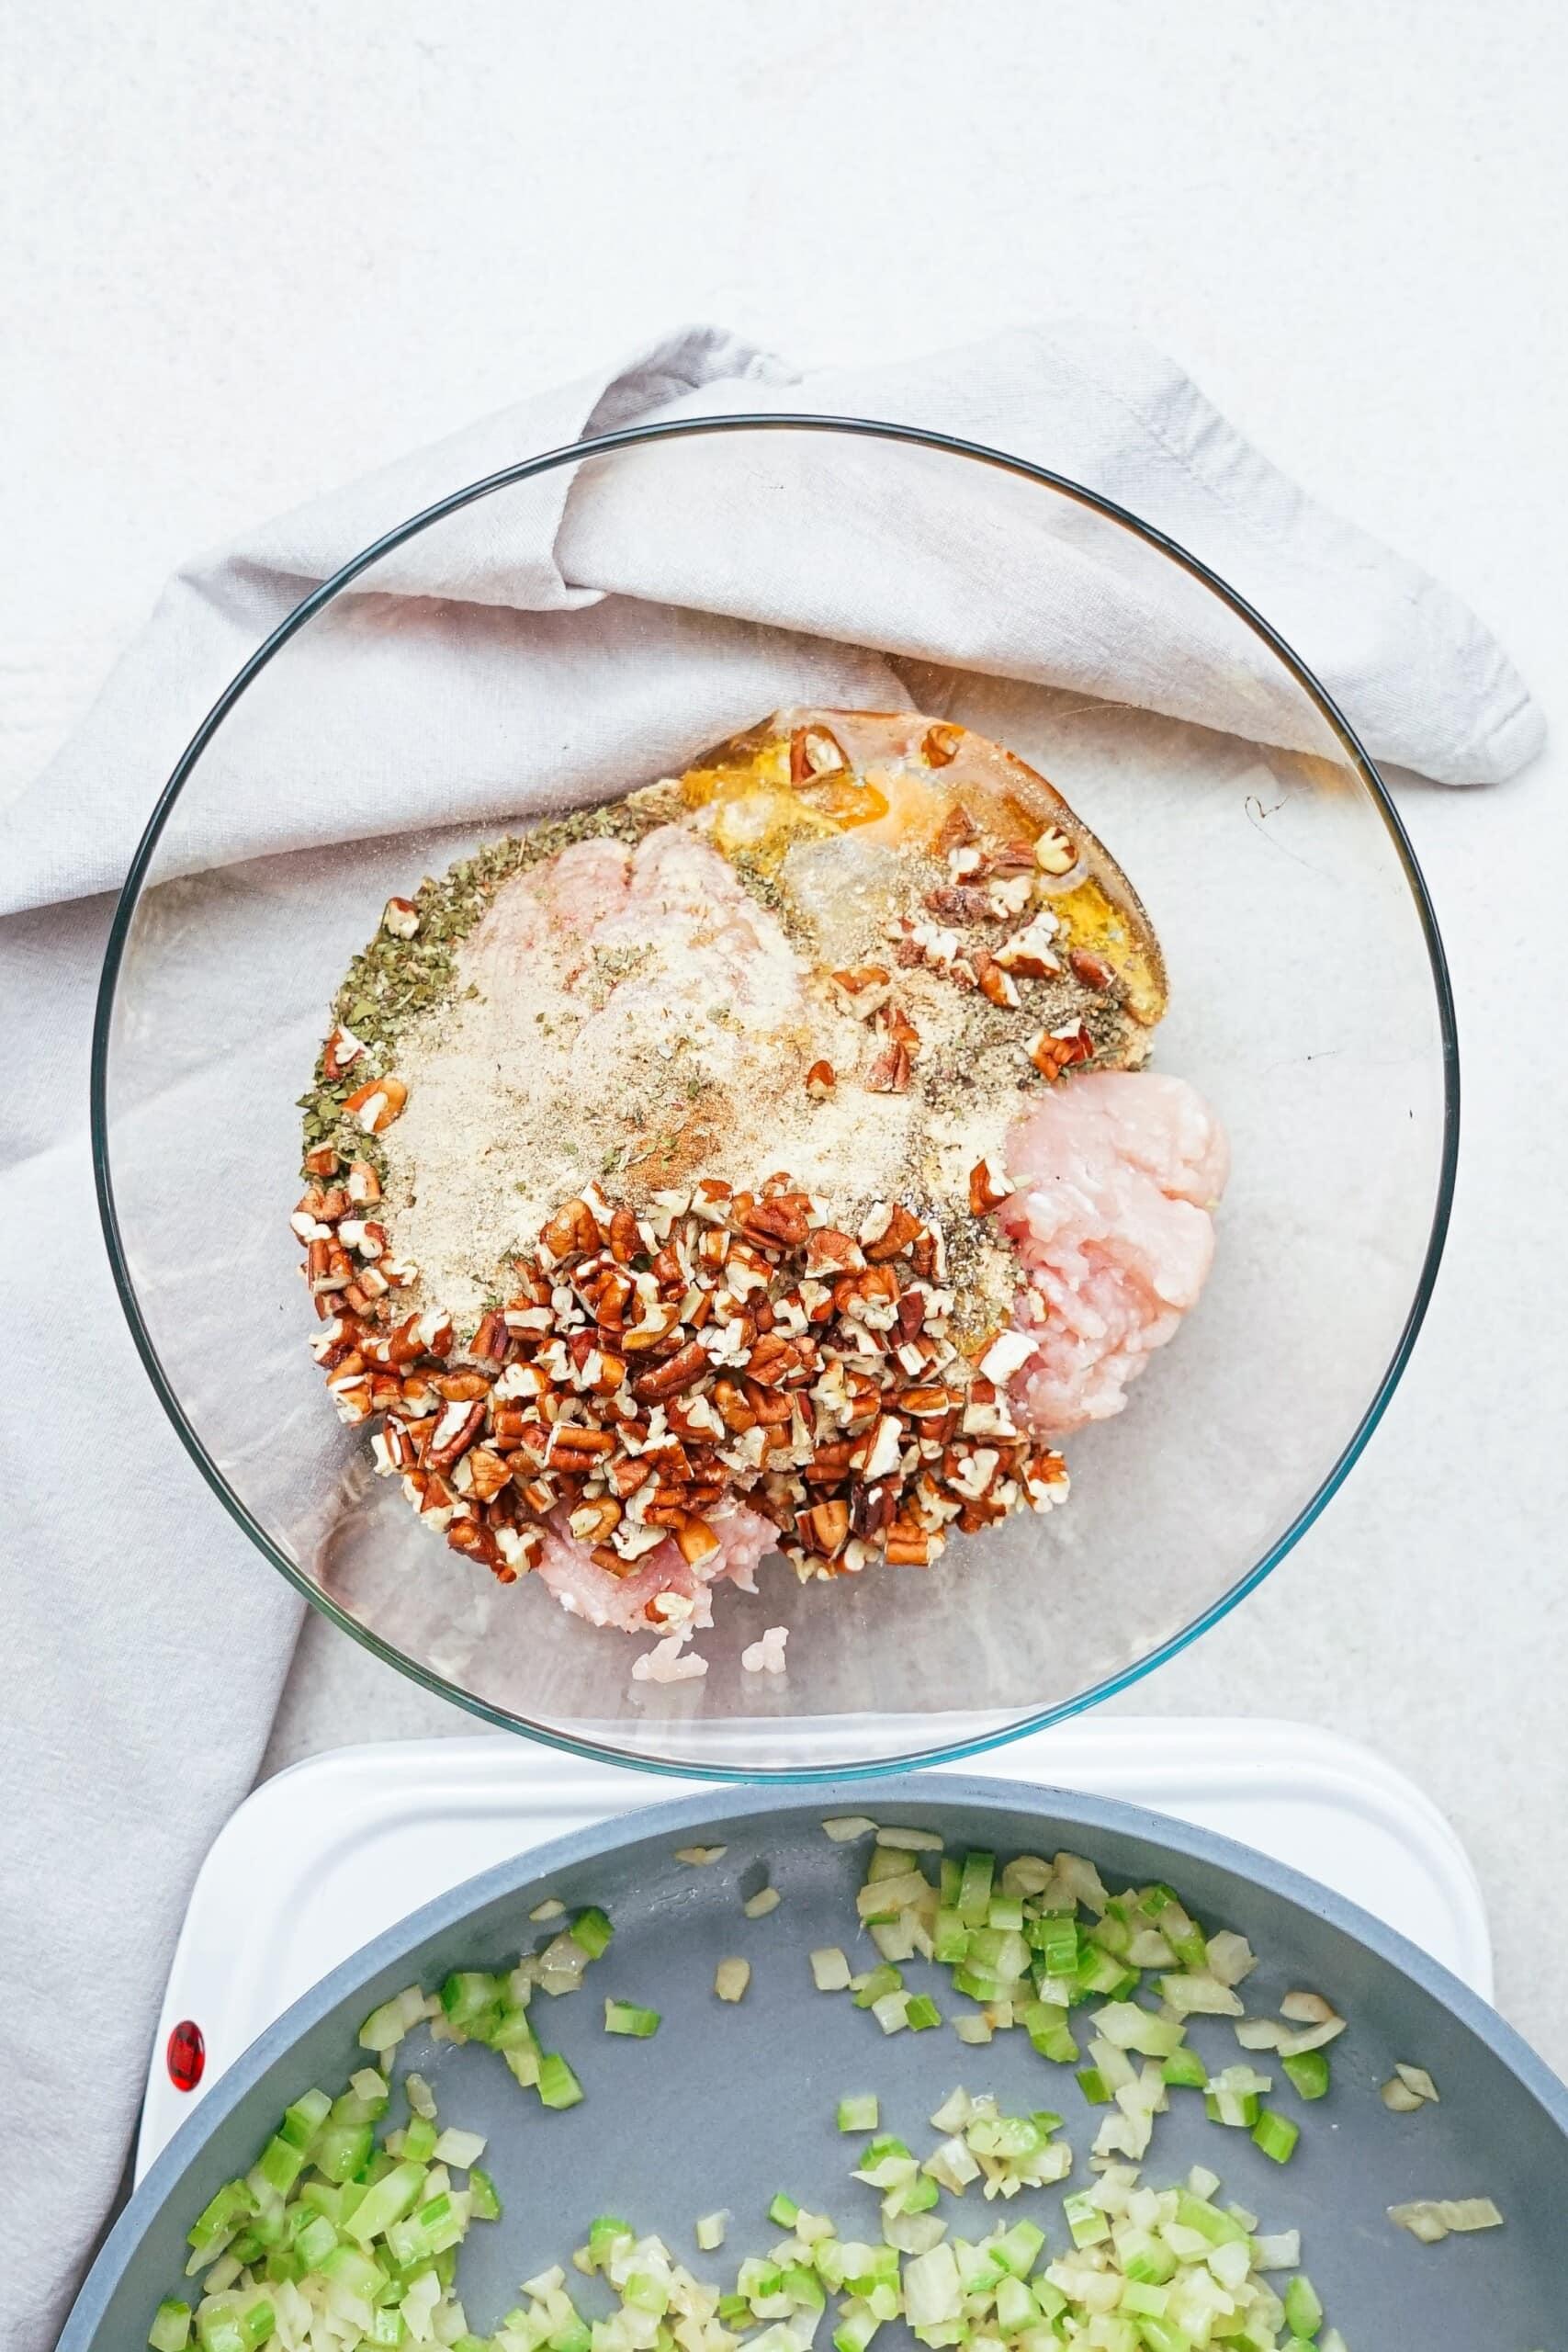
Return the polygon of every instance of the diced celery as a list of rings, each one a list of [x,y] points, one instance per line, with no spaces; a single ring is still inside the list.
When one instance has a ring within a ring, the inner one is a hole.
[[[152,2352],[185,2352],[189,2341],[192,2317],[190,2306],[178,2298],[165,2298],[158,2305],[147,2341]]]
[[[412,2211],[423,2189],[427,2175],[424,2165],[404,2161],[396,2165],[382,2179],[368,2188],[345,2223],[346,2233],[363,2248]]]
[[[1195,2050],[1182,2045],[1162,2062],[1161,2072],[1164,2082],[1169,2086],[1203,2089],[1208,2079],[1208,2067]]]
[[[620,2242],[634,2239],[635,2235],[630,2224],[617,2217],[605,2215],[595,2218],[589,2226],[588,2244],[591,2263],[595,2269],[602,2269]]]
[[[468,2188],[471,2211],[476,2219],[491,2222],[498,2221],[502,2217],[503,2208],[491,2175],[475,2165],[468,2171]]]
[[[592,1959],[601,1956],[611,1941],[614,1932],[611,1921],[604,1911],[596,1906],[590,1906],[581,1912],[573,1922],[569,1932],[572,1939]]]
[[[1031,1945],[1039,1955],[1045,1973],[1064,1976],[1075,1974],[1079,1964],[1080,1955],[1079,1933],[1075,1918],[1059,1915],[1049,1915],[1031,1922],[1026,1933]]]
[[[902,1989],[903,1978],[899,1970],[890,1964],[883,1964],[871,1971],[852,1997],[854,2006],[859,2008],[871,2008],[876,2000],[889,1993]]]
[[[375,2142],[372,2128],[368,2123],[348,2124],[331,2122],[324,2126],[311,2155],[311,2162],[331,2182],[343,2183],[351,2180],[367,2162]]]
[[[1324,2097],[1330,2087],[1330,2063],[1325,2052],[1320,2049],[1281,2057],[1282,2070],[1303,2100],[1314,2101]]]
[[[1324,2307],[1309,2279],[1303,2275],[1299,2275],[1289,2283],[1283,2298],[1286,2323],[1296,2338],[1309,2339],[1316,2335],[1324,2319]]]
[[[942,2020],[934,2002],[927,1996],[918,1995],[908,2000],[906,2011],[906,2021],[910,2029],[918,2031],[941,2026]]]
[[[938,1909],[933,1937],[934,1957],[939,1964],[953,1966],[962,1964],[967,1956],[971,1932],[955,1908],[942,1906]]]
[[[287,2109],[280,2123],[277,2136],[295,2148],[308,2151],[317,2132],[330,2112],[332,2102],[326,2092],[312,2088]]]
[[[281,2195],[286,2195],[292,2188],[307,2161],[305,2149],[292,2145],[279,2134],[268,2143],[258,2162],[257,2169],[268,2185]]]
[[[1271,2109],[1262,2109],[1256,2120],[1250,2136],[1262,2152],[1276,2163],[1284,2164],[1292,2157],[1300,2134],[1300,2127],[1293,2121]]]
[[[966,1853],[963,1859],[956,1907],[965,1925],[981,1928],[986,1922],[993,1888],[996,1858],[991,1853],[976,1850]]]
[[[847,2097],[839,2102],[837,2109],[837,2125],[840,2132],[875,2132],[879,2126],[879,2099],[874,2093]]]
[[[785,2230],[793,2230],[800,2211],[799,2204],[782,2190],[775,2194],[767,2210],[769,2218]]]
[[[1077,2247],[1082,2249],[1106,2241],[1111,2235],[1111,2225],[1109,2215],[1086,2193],[1080,2192],[1066,2196],[1063,2200],[1063,2215]]]
[[[1010,2278],[1021,2280],[1027,2278],[1044,2245],[1044,2233],[1031,2221],[1020,2220],[994,2241],[991,2249],[993,2258]]]
[[[564,2109],[581,2102],[584,2095],[581,2086],[566,2059],[558,2053],[547,2053],[540,2057],[537,2084],[538,2095],[543,2105],[553,2109]]]
[[[434,2151],[438,2136],[433,2120],[415,2115],[404,2129],[402,2136],[401,2156],[406,2160],[422,2164],[429,2161]]]
[[[456,2030],[475,2038],[484,2039],[482,2029],[491,2024],[508,2005],[504,1979],[483,1972],[465,1971],[451,1973],[442,1984],[440,1997],[447,2021]]]
[[[295,2245],[303,2265],[312,2270],[319,2268],[338,2242],[336,2233],[331,2222],[322,2214],[311,2213],[296,2235]]]
[[[656,2033],[661,2020],[660,2011],[626,2001],[606,1998],[604,2005],[604,2030],[608,2033],[637,2038],[649,2038]]]

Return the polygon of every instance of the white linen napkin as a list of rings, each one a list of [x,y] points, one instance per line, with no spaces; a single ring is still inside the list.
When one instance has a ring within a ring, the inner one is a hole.
[[[0,815],[0,965],[6,1075],[0,1090],[0,1237],[17,1364],[0,1442],[6,1510],[0,1615],[10,1686],[0,1784],[0,2165],[29,2189],[0,2211],[0,2340],[13,2352],[51,2346],[118,2182],[171,1946],[196,1865],[255,1772],[295,1636],[299,1604],[204,1490],[152,1396],[114,1300],[93,1204],[86,1133],[87,1030],[111,900],[157,791],[202,714],[270,628],[360,547],[444,493],[520,458],[650,416],[785,408],[918,423],[1005,449],[1089,484],[1167,531],[1246,594],[1325,679],[1376,756],[1450,784],[1510,775],[1540,744],[1542,721],[1499,647],[1451,594],[1300,492],[1231,428],[1174,364],[1122,332],[1066,322],[916,362],[807,377],[715,329],[696,329],[507,411],[185,567],[64,750]],[[654,468],[632,488],[555,472],[491,502],[405,548],[366,598],[291,651],[290,696],[252,697],[244,728],[217,738],[209,775],[231,783],[180,836],[185,862],[198,866],[415,827],[435,811],[489,817],[573,803],[656,760],[670,764],[781,700],[876,701],[897,690],[885,654],[953,654],[955,615],[921,608],[910,516],[865,468],[830,549],[792,565],[747,528],[757,450],[705,443],[702,477],[734,526],[698,563],[668,516],[688,480]],[[1054,547],[1003,594],[976,564],[964,615],[969,663],[1184,712],[1184,679],[1205,654],[1082,548]],[[330,664],[329,729],[303,742],[291,700]],[[704,663],[680,665],[681,707],[667,703],[691,607],[734,621],[703,632]]]

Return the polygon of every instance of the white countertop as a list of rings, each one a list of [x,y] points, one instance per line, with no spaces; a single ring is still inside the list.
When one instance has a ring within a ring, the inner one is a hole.
[[[1057,308],[1121,317],[1177,354],[1260,445],[1314,490],[1435,570],[1492,622],[1556,717],[1568,640],[1565,473],[1568,315],[1547,272],[1561,202],[1568,17],[1547,0],[1207,2],[1199,12],[1076,0],[795,0],[787,9],[710,0],[517,7],[452,0],[126,10],[66,0],[13,25],[0,287],[16,355],[0,383],[6,563],[0,576],[0,794],[39,763],[183,554],[679,319],[714,318],[807,362],[915,351]],[[1567,2072],[1568,2025],[1540,1953],[1568,1941],[1568,1600],[1562,1579],[1568,1499],[1568,1251],[1563,1246],[1568,758],[1560,743],[1517,784],[1470,795],[1409,784],[1400,800],[1432,888],[1455,971],[1466,1091],[1461,1183],[1448,1260],[1415,1361],[1364,1463],[1294,1555],[1235,1616],[1122,1702],[1138,1713],[1292,1714],[1364,1738],[1417,1779],[1456,1823],[1481,1871],[1497,1933],[1501,2006]],[[355,1739],[472,1727],[312,1620],[269,1760]]]

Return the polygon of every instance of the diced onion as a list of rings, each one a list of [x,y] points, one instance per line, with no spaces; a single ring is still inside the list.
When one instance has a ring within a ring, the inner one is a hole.
[[[1280,2015],[1291,2022],[1304,2025],[1319,2025],[1326,2023],[1337,2015],[1333,2007],[1321,1995],[1312,1991],[1297,1990],[1287,1994],[1280,2002]]]
[[[1425,2244],[1437,2244],[1451,2233],[1469,2233],[1504,2225],[1504,2216],[1491,2198],[1471,2198],[1461,2199],[1428,2199],[1414,2200],[1387,2209],[1390,2221]]]
[[[766,1886],[744,1902],[742,1907],[744,1915],[749,1918],[759,1918],[766,1916],[778,1906],[782,1899],[779,1891],[772,1886]]]
[[[735,1957],[721,1961],[715,1971],[714,1990],[720,2000],[737,2004],[744,1996],[751,1977],[750,1964],[746,1959]]]
[[[808,1955],[816,1989],[824,1992],[846,1990],[851,1983],[852,1972],[848,1959],[840,1947],[816,1948]]]
[[[868,1817],[856,1815],[830,1817],[823,1820],[822,1826],[829,1839],[837,1843],[850,1842],[875,1832],[877,1825]]]
[[[716,1863],[728,1851],[724,1845],[705,1846],[695,1845],[675,1849],[674,1860],[686,1865],[695,1867],[705,1867]]]

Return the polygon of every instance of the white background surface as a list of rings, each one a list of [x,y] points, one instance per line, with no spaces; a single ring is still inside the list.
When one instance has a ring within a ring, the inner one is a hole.
[[[1059,308],[1120,317],[1172,350],[1249,434],[1316,492],[1443,575],[1499,629],[1555,720],[1564,709],[1567,317],[1549,255],[1562,238],[1568,16],[1548,0],[1206,0],[1197,9],[1089,0],[809,0],[556,6],[169,0],[154,10],[22,0],[5,14],[0,285],[12,356],[0,379],[0,792],[37,766],[182,555],[680,319],[712,317],[807,363],[917,351]],[[1418,1353],[1369,1457],[1294,1555],[1235,1618],[1123,1702],[1137,1712],[1292,1714],[1363,1737],[1416,1777],[1458,1824],[1482,1871],[1498,1939],[1501,2004],[1563,2070],[1568,2030],[1550,1961],[1568,1938],[1563,1524],[1568,1523],[1568,1249],[1565,1244],[1568,765],[1561,743],[1515,785],[1470,795],[1408,784],[1401,796],[1455,965],[1467,1098],[1461,1186],[1448,1262]],[[471,1727],[312,1621],[271,1761],[353,1739]]]

